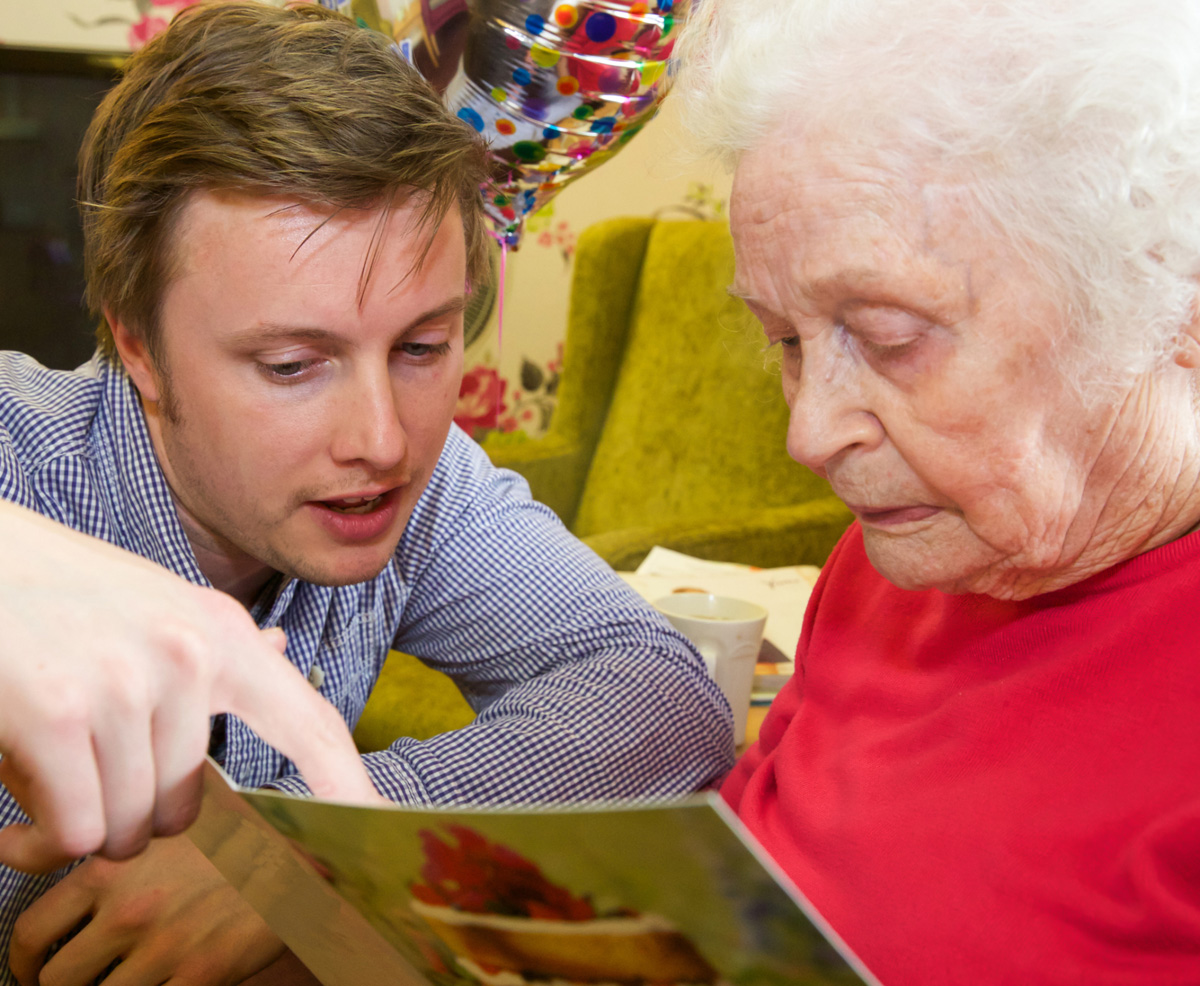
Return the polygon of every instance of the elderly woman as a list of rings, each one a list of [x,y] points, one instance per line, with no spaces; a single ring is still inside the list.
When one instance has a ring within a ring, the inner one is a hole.
[[[858,518],[830,558],[808,608],[794,682],[776,701],[759,740],[724,785],[726,798],[845,941],[887,986],[981,983],[1200,984],[1200,455],[1200,2],[1186,0],[707,0],[685,54],[693,131],[736,162],[731,214],[740,294],[781,354],[783,390],[792,412],[787,451],[829,480]]]

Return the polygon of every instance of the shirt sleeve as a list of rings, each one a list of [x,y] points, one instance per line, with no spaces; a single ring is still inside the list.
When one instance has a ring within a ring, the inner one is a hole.
[[[716,784],[729,768],[733,757],[731,710],[692,646],[560,523],[552,511],[531,499],[526,482],[515,473],[493,468],[480,449],[455,429],[432,481],[408,526],[397,555],[409,593],[394,645],[453,678],[479,715],[473,725],[423,741],[406,738],[363,758],[379,790],[395,801],[488,804],[672,797]],[[304,782],[293,776],[274,785],[300,791]]]

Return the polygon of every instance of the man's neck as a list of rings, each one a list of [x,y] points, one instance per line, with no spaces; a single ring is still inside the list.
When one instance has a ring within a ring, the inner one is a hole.
[[[232,596],[249,609],[259,597],[263,589],[278,573],[261,562],[215,536],[195,520],[172,492],[172,496],[181,524],[191,546],[200,570],[214,587]]]

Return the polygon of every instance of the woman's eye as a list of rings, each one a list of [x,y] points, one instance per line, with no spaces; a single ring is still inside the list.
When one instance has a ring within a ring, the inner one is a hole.
[[[858,351],[870,359],[880,363],[898,363],[914,353],[919,347],[923,334],[924,325],[905,313],[895,313],[889,310],[864,309],[854,313],[849,317],[840,317],[836,323],[836,329],[847,345],[857,347]]]
[[[858,345],[862,353],[869,358],[883,364],[892,363],[901,363],[918,352],[922,342],[923,336],[914,336],[890,338],[873,338],[868,335],[859,335]]]
[[[870,354],[882,358],[896,359],[908,354],[915,348],[917,340],[912,339],[897,343],[886,343],[863,339],[860,344]]]
[[[768,351],[774,350],[777,346],[781,358],[789,362],[793,361],[800,356],[801,348],[801,340],[798,334],[781,336],[769,342]]]

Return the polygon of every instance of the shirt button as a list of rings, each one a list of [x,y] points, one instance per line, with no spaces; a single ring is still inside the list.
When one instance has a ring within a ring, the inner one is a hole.
[[[318,665],[314,664],[308,674],[308,680],[315,689],[320,690],[325,679],[325,673]]]

